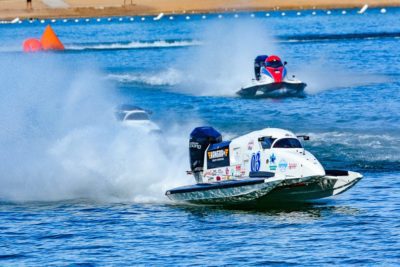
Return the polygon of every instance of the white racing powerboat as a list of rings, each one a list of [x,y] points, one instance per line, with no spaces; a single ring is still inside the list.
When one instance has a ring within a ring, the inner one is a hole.
[[[309,140],[308,136],[297,136],[286,130],[274,128],[268,128],[246,134],[228,141],[222,141],[222,135],[211,127],[198,127],[193,130],[190,137],[189,147],[191,171],[189,173],[194,175],[197,184],[170,189],[166,193],[167,197],[174,201],[195,203],[214,204],[235,204],[285,202],[299,202],[333,196],[342,193],[352,187],[362,178],[361,174],[349,171],[333,170],[325,170],[320,163],[311,153],[304,149],[299,139]]]
[[[278,97],[299,96],[303,95],[304,88],[306,87],[306,84],[297,79],[293,75],[291,78],[287,76],[286,62],[282,63],[281,59],[277,56],[273,55],[270,56],[262,55],[255,58],[254,65],[255,79],[252,80],[251,83],[245,86],[238,91],[237,94],[244,97]]]
[[[149,133],[161,133],[161,130],[157,124],[150,120],[150,116],[151,112],[143,109],[139,107],[132,105],[126,104],[118,107],[115,113],[117,119],[122,122],[122,125],[131,128],[137,129],[141,129]]]

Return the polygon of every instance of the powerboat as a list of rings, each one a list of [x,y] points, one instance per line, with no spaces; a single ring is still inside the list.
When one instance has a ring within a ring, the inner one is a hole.
[[[254,64],[255,79],[252,80],[250,84],[242,88],[236,93],[239,95],[245,97],[277,97],[298,96],[302,96],[306,84],[295,78],[296,76],[288,77],[286,68],[287,62],[282,62],[278,56],[273,55],[269,56],[265,55],[261,55],[256,57]]]
[[[130,127],[138,129],[142,129],[149,133],[161,133],[161,130],[157,124],[150,120],[151,112],[136,106],[127,104],[125,104],[118,107],[115,113],[117,120],[121,121],[125,127]]]
[[[224,142],[220,133],[213,128],[207,126],[194,128],[190,136],[189,149],[191,169],[188,173],[193,175],[196,181],[194,185],[184,186],[168,190],[165,196],[174,201],[201,204],[258,204],[288,202],[303,202],[337,195],[344,192],[356,184],[363,176],[359,173],[350,171],[334,170],[325,170],[321,164],[311,153],[304,149],[300,139],[309,140],[309,136],[303,135],[297,136],[289,131],[276,128],[267,128],[249,133]]]

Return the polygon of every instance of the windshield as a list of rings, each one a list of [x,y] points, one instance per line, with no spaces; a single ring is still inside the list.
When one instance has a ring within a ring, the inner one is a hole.
[[[302,148],[302,146],[299,140],[295,138],[284,138],[279,140],[274,144],[274,148]]]
[[[132,113],[128,115],[125,119],[126,120],[149,120],[149,118],[148,114],[147,114],[143,112],[136,112],[138,113],[134,112],[136,113]]]
[[[124,118],[126,114],[126,112],[118,111],[116,112],[115,113],[116,119],[120,121],[122,121]]]
[[[266,63],[266,67],[277,68],[282,67],[283,65],[281,61],[270,61]]]
[[[270,149],[275,139],[270,137],[263,137],[261,141],[260,142],[263,149]]]

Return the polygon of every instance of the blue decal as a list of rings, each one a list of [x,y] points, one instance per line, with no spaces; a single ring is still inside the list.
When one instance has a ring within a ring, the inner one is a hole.
[[[276,162],[276,155],[275,157],[274,152],[271,156],[270,154],[270,164],[269,168],[271,171],[275,171],[277,167]]]
[[[251,171],[254,172],[258,172],[260,169],[260,164],[261,166],[260,159],[260,152],[257,152],[257,154],[253,153],[251,160]]]
[[[285,172],[287,167],[288,167],[288,163],[283,159],[279,162],[279,165],[278,165],[281,172]]]
[[[270,157],[270,161],[271,163],[275,163],[276,158],[274,154],[274,152]]]

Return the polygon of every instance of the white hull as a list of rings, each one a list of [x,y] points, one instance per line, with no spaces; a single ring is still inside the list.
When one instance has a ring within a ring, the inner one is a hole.
[[[264,198],[259,201],[272,203],[287,202],[303,202],[318,199],[334,196],[342,193],[346,191],[352,187],[358,182],[362,179],[362,175],[358,173],[349,171],[347,176],[337,176],[327,175],[313,181],[302,183],[292,186],[278,186],[272,191]]]
[[[198,204],[213,204],[232,205],[261,204],[266,205],[271,204],[293,202],[303,202],[337,195],[346,191],[356,184],[362,177],[359,173],[353,172],[348,172],[348,175],[334,176],[329,175],[317,178],[294,178],[286,179],[271,177],[273,178],[250,178],[212,183],[208,183],[182,187],[167,191],[166,196],[172,200],[179,202],[186,202]],[[255,183],[251,184],[245,184],[250,181]]]

